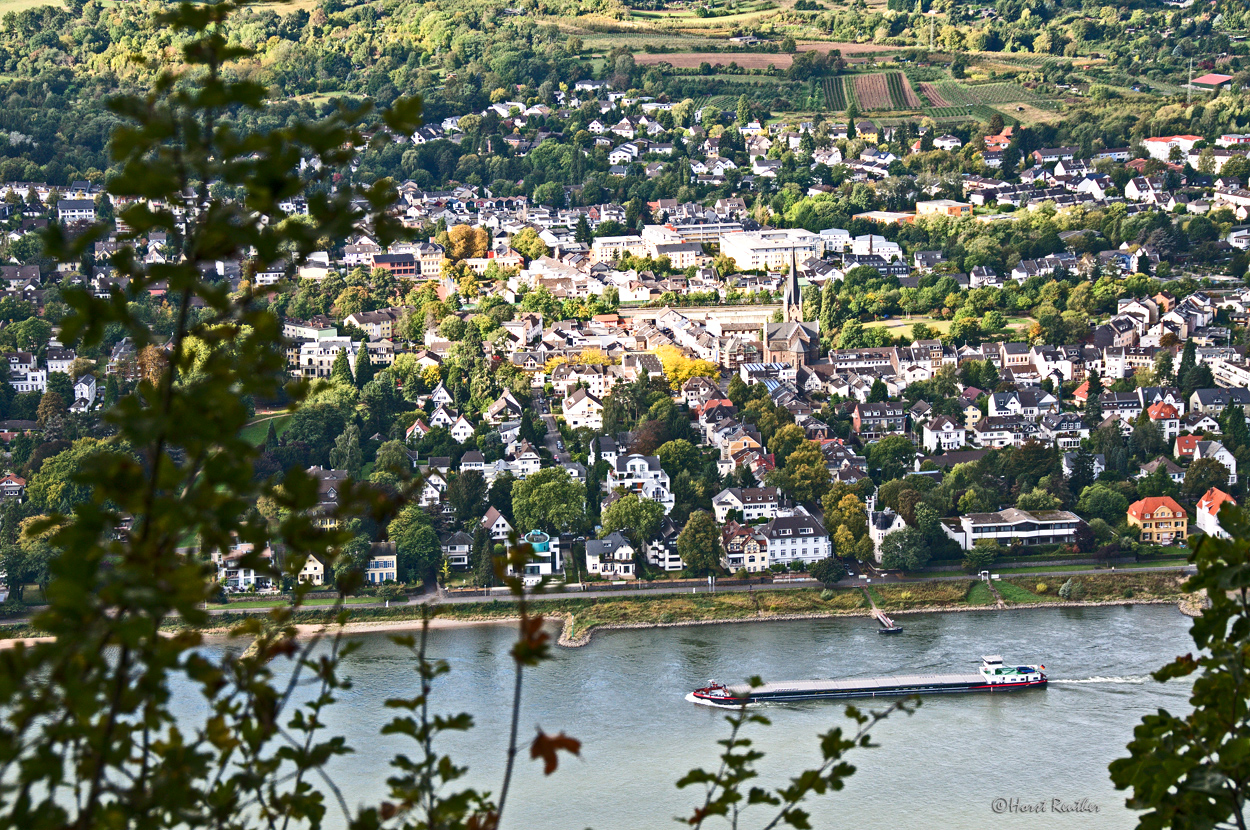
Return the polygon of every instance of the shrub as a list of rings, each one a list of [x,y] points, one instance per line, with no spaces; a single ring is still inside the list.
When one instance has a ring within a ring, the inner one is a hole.
[[[1048,583],[1040,582],[1035,586],[1035,593],[1040,594],[1044,594],[1048,591],[1049,587],[1047,584]]]
[[[829,589],[826,589],[821,592],[820,597],[822,601],[828,601],[832,599],[835,595],[833,591]]]
[[[1124,598],[1129,599],[1133,598],[1134,592],[1132,588],[1125,588],[1122,593]]]
[[[1062,599],[1067,600],[1071,598],[1073,589],[1073,579],[1068,579],[1060,588],[1058,592],[1059,595]]]

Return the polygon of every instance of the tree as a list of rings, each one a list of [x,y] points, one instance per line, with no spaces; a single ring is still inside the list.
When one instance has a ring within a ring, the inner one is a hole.
[[[482,474],[476,470],[465,470],[454,475],[449,482],[446,495],[449,502],[455,510],[457,521],[467,527],[485,514],[485,500],[489,489]]]
[[[51,424],[58,424],[56,431],[59,432],[59,424],[63,420],[66,409],[65,400],[55,391],[48,389],[41,397],[37,411],[37,419],[40,426],[46,430],[51,431]]]
[[[1017,499],[1016,507],[1021,510],[1028,511],[1047,511],[1060,509],[1062,505],[1056,497],[1042,487],[1038,487],[1029,492],[1023,494]]]
[[[385,442],[379,447],[375,457],[374,470],[385,470],[397,474],[406,474],[411,470],[412,466],[406,446],[400,441],[395,440]]]
[[[881,564],[883,568],[891,570],[914,571],[924,567],[928,562],[931,555],[929,542],[924,533],[915,528],[906,528],[884,536],[881,546]]]
[[[882,378],[876,377],[873,382],[868,395],[868,403],[879,403],[888,400],[889,396],[888,390]]]
[[[411,582],[419,581],[430,585],[435,579],[443,560],[440,542],[434,528],[427,524],[412,524],[397,535],[391,535],[396,544],[397,566],[402,581]]]
[[[1154,456],[1164,451],[1166,447],[1162,432],[1158,424],[1151,419],[1147,411],[1143,410],[1134,423],[1133,431],[1130,437],[1130,446],[1138,457],[1149,457]]]
[[[740,409],[744,406],[747,400],[749,389],[739,373],[735,373],[730,380],[726,391],[727,396],[734,406]]]
[[[1192,462],[1187,469],[1181,490],[1183,495],[1189,502],[1194,503],[1213,487],[1228,488],[1229,470],[1225,465],[1213,458],[1202,458]]]
[[[768,442],[768,448],[777,458],[788,458],[798,446],[806,440],[805,430],[796,424],[785,424],[775,431]]]
[[[522,480],[515,483],[512,490],[514,525],[519,530],[539,529],[551,533],[569,532],[582,525],[585,518],[584,488],[562,468],[544,468]]]
[[[372,361],[365,343],[362,343],[358,351],[356,356],[354,376],[355,384],[358,389],[362,389],[374,376]]]
[[[1103,390],[1102,382],[1097,370],[1091,370],[1088,377],[1087,396],[1084,406],[1084,419],[1091,428],[1097,428],[1103,420],[1100,397]]]
[[[346,471],[351,478],[360,479],[363,466],[363,453],[361,448],[359,427],[354,423],[349,423],[341,434],[335,439],[334,446],[329,455],[330,464],[335,469]]]
[[[510,246],[528,260],[532,260],[547,256],[551,253],[549,248],[539,237],[536,230],[531,227],[527,227],[511,238]]]
[[[1195,619],[1190,631],[1197,656],[1185,654],[1152,674],[1158,682],[1195,676],[1186,713],[1178,716],[1162,709],[1143,717],[1127,747],[1129,755],[1110,764],[1111,778],[1117,789],[1132,791],[1126,803],[1132,809],[1149,811],[1139,817],[1142,827],[1246,827],[1245,793],[1250,790],[1250,764],[1244,751],[1245,737],[1250,731],[1250,572],[1250,525],[1242,508],[1225,508],[1220,514],[1221,525],[1233,536],[1229,540],[1207,537],[1190,553],[1197,572],[1184,586],[1184,591],[1205,593],[1209,606]]]
[[[812,565],[809,571],[810,575],[822,583],[828,585],[834,584],[846,577],[847,569],[840,559],[831,556],[821,560]]]
[[[89,498],[92,491],[91,483],[82,481],[79,475],[95,454],[106,453],[117,459],[123,458],[124,454],[112,452],[95,439],[85,438],[74,442],[70,448],[46,459],[28,481],[27,493],[31,506],[40,513],[69,512]]]
[[[466,259],[482,257],[486,255],[490,242],[490,235],[486,228],[467,224],[453,226],[448,232],[448,243],[446,247],[446,257],[454,262],[459,262]]]
[[[843,558],[853,558],[855,554],[855,550],[856,540],[854,536],[846,525],[839,525],[833,535],[833,545],[837,556]]]
[[[718,527],[712,514],[706,511],[696,511],[690,517],[677,539],[677,551],[685,567],[686,571],[696,576],[704,576],[720,571],[720,540]]]
[[[601,515],[602,537],[614,531],[620,531],[628,537],[637,551],[641,552],[649,542],[656,538],[665,515],[663,505],[650,499],[640,497],[636,494],[629,493],[612,503]]]
[[[349,361],[347,349],[339,349],[333,362],[330,375],[331,382],[341,385],[345,388],[350,387],[354,387],[354,380]]]
[[[786,458],[785,467],[780,469],[780,479],[783,487],[799,502],[816,502],[822,498],[830,480],[823,453],[815,441],[805,441]]]
[[[1096,483],[1082,490],[1077,507],[1078,511],[1088,518],[1100,518],[1113,526],[1124,521],[1129,504],[1127,497],[1101,483]]]
[[[1094,482],[1094,456],[1086,447],[1081,446],[1076,452],[1069,481],[1069,486],[1072,492],[1078,494]]]
[[[697,377],[719,378],[719,367],[715,364],[705,360],[689,359],[677,346],[661,346],[654,350],[656,355],[660,360],[663,368],[664,374],[673,390],[680,390],[689,379]]]

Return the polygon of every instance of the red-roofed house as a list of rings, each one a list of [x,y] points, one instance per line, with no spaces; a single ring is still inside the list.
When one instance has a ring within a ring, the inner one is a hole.
[[[432,429],[427,425],[421,419],[417,419],[405,432],[406,440],[419,440],[425,437]]]
[[[0,479],[0,497],[7,498],[15,498],[19,500],[23,499],[25,492],[26,480],[10,473]]]
[[[1236,506],[1236,501],[1232,496],[1217,488],[1212,487],[1197,503],[1196,527],[1208,535],[1218,538],[1231,538],[1229,533],[1224,530],[1220,524],[1218,518],[1219,511],[1225,502]]]
[[[1179,415],[1175,407],[1165,402],[1158,402],[1147,408],[1148,417],[1158,426],[1165,440],[1171,440],[1179,436]]]
[[[1141,542],[1168,545],[1175,543],[1183,543],[1187,536],[1187,514],[1183,507],[1169,496],[1145,498],[1130,505],[1127,512],[1127,521],[1130,526],[1137,526],[1141,528]]]
[[[1182,435],[1176,437],[1174,445],[1174,456],[1179,460],[1183,459],[1192,460],[1198,441],[1203,440],[1202,436],[1194,435]]]

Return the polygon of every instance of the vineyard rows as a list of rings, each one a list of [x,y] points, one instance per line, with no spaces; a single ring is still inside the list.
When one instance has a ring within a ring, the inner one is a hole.
[[[911,87],[905,76],[898,72],[893,72],[887,74],[887,83],[892,104],[895,109],[918,109],[924,105]]]
[[[967,89],[956,82],[947,81],[938,83],[937,88],[947,106],[973,106],[982,102]]]
[[[893,108],[891,98],[885,75],[880,73],[854,77],[854,92],[860,107],[863,111],[886,110]]]
[[[968,91],[977,98],[979,103],[990,104],[1021,102],[1031,102],[1038,100],[1038,96],[1030,90],[1017,84],[1000,82],[980,85],[975,86]]]
[[[936,84],[928,82],[920,82],[921,93],[927,101],[929,105],[935,108],[946,108],[951,106],[938,89]]]
[[[843,79],[840,77],[824,78],[822,85],[824,92],[826,108],[833,111],[842,111],[847,109],[847,103],[843,88]]]

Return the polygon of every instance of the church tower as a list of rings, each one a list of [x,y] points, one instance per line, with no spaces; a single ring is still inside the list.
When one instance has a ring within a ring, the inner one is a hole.
[[[803,317],[801,292],[799,285],[795,249],[791,246],[790,253],[789,272],[786,276],[783,292],[783,315],[786,322],[801,322]]]

